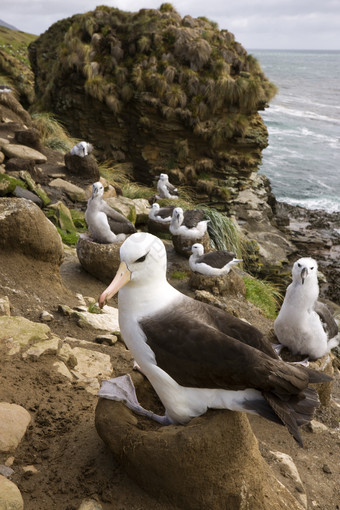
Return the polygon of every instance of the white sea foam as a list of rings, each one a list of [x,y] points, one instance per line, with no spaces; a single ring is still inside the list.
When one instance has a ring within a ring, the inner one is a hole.
[[[290,198],[282,196],[277,196],[277,200],[287,203],[294,206],[300,206],[307,209],[314,210],[323,210],[329,213],[340,212],[340,201],[338,202],[332,199],[324,198],[308,198],[304,199],[302,198],[298,199]]]
[[[270,106],[272,113],[277,113],[281,115],[284,115],[296,117],[301,117],[305,119],[310,119],[333,123],[340,124],[340,119],[326,115],[322,115],[312,111],[295,109],[280,105],[277,104]]]

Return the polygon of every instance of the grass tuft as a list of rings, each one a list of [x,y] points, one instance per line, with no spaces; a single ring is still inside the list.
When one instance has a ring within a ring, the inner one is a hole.
[[[266,317],[273,320],[276,318],[278,309],[282,300],[282,295],[275,285],[267,281],[254,278],[250,276],[243,277],[246,288],[246,299],[262,310],[262,311]]]

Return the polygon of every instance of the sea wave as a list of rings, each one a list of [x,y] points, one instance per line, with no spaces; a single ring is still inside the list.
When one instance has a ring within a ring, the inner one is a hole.
[[[267,124],[269,135],[272,136],[282,137],[282,139],[286,137],[293,138],[303,138],[308,137],[313,139],[324,144],[327,144],[331,147],[335,149],[340,148],[340,136],[338,137],[331,136],[313,131],[305,127],[290,128],[284,127],[286,126],[272,125],[269,121]]]
[[[322,115],[312,111],[296,109],[287,107],[283,105],[271,104],[270,109],[272,114],[287,115],[287,116],[298,117],[313,120],[317,120],[332,123],[340,124],[340,119],[338,118],[326,115]]]
[[[290,198],[283,196],[276,196],[277,200],[294,206],[299,206],[311,210],[323,210],[330,213],[340,212],[340,203],[331,198],[314,198],[298,199]]]

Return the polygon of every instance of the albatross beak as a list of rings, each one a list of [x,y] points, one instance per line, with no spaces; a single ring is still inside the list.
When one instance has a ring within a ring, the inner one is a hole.
[[[301,277],[302,283],[303,285],[306,277],[307,277],[308,273],[308,272],[307,268],[304,267],[301,272]]]
[[[107,301],[110,299],[131,279],[131,273],[124,261],[121,263],[115,276],[111,283],[101,295],[98,301],[100,309],[107,303]]]

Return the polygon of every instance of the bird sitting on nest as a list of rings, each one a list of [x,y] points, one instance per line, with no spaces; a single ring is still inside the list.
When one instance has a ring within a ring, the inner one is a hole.
[[[88,155],[92,152],[93,148],[92,144],[89,143],[84,141],[82,141],[73,146],[69,153],[72,155],[76,155],[80,157],[84,157]]]
[[[136,232],[134,225],[126,218],[108,205],[103,198],[104,188],[101,182],[95,182],[92,187],[92,194],[87,204],[87,208],[85,214],[85,218],[92,238],[95,242],[102,243],[120,242],[124,240],[127,234]]]
[[[165,199],[178,199],[178,191],[176,187],[169,182],[169,179],[167,174],[161,173],[159,177],[159,179],[157,183],[157,190],[158,194],[157,198]]]
[[[163,424],[185,424],[193,418],[203,414],[210,408],[250,412],[261,416],[285,426],[301,446],[302,440],[298,427],[310,421],[319,402],[315,389],[309,387],[309,383],[329,381],[330,377],[307,368],[288,364],[278,358],[271,345],[255,327],[213,306],[193,299],[181,293],[169,284],[166,278],[167,260],[165,247],[159,238],[147,233],[138,233],[130,236],[120,248],[121,264],[114,279],[98,300],[102,308],[109,299],[119,291],[118,302],[120,331],[142,373],[147,377],[165,407],[165,416],[159,416],[142,408],[138,402],[129,375],[104,382],[98,396],[126,402],[127,406],[142,415],[151,417]]]
[[[195,243],[191,248],[192,254],[189,259],[189,264],[192,271],[208,276],[219,276],[228,274],[232,266],[242,262],[242,259],[236,259],[234,253],[225,250],[221,250],[204,253],[204,249],[203,245],[199,243]]]
[[[317,263],[314,259],[307,257],[298,259],[294,264],[292,270],[292,282],[287,288],[285,298],[279,313],[274,323],[274,331],[279,341],[278,352],[285,346],[294,354],[306,355],[311,359],[315,360],[323,356],[339,344],[339,336],[338,326],[327,306],[318,300],[319,288],[317,275],[318,269]]]
[[[198,239],[204,236],[207,230],[207,225],[210,220],[204,220],[205,215],[204,211],[198,209],[196,210],[188,210],[184,213],[182,208],[176,207],[173,211],[173,213],[169,229],[171,234],[183,237],[187,239]]]
[[[176,207],[172,206],[164,207],[161,208],[159,204],[156,202],[152,204],[149,214],[149,218],[157,222],[162,223],[166,223],[170,224],[174,208]]]

